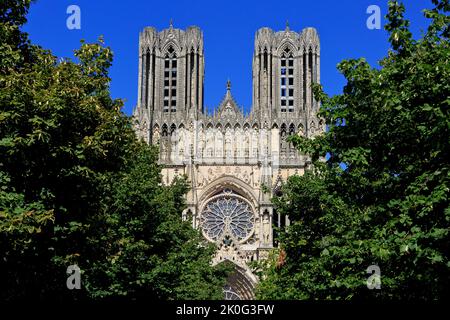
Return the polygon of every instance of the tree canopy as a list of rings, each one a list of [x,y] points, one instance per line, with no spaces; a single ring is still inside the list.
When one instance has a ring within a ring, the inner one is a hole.
[[[187,185],[184,178],[177,179],[169,186],[162,185],[157,150],[138,140],[133,132],[130,120],[121,110],[123,102],[110,96],[108,71],[113,62],[113,53],[100,39],[98,43],[82,43],[81,48],[75,51],[76,61],[66,59],[58,60],[50,51],[32,44],[20,28],[25,23],[30,1],[6,0],[0,6],[0,263],[0,300],[35,299],[140,299],[213,299],[222,298],[222,289],[228,273],[226,265],[212,267],[210,263],[215,248],[202,240],[199,232],[181,219]],[[81,290],[68,290],[66,286],[68,265],[78,265],[81,270]]]
[[[291,177],[284,187],[282,195],[274,200],[279,214],[288,215],[293,223],[280,234],[280,249],[264,266],[263,277],[258,289],[258,297],[264,299],[441,299],[448,295],[450,286],[449,237],[450,210],[448,201],[450,172],[449,158],[450,53],[449,39],[450,29],[449,0],[433,0],[433,8],[423,12],[431,24],[419,40],[414,40],[409,29],[409,21],[404,18],[405,6],[397,1],[390,1],[386,27],[392,48],[380,62],[380,68],[373,68],[363,59],[347,60],[340,63],[337,68],[345,77],[347,83],[339,95],[328,97],[319,84],[314,86],[315,98],[321,101],[320,115],[327,123],[328,130],[317,138],[291,137],[290,141],[301,151],[310,155],[315,166],[304,175]],[[381,290],[367,288],[367,267],[377,265],[381,272]]]

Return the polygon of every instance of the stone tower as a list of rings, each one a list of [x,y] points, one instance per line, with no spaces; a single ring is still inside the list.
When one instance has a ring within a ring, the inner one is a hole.
[[[250,112],[245,114],[232,96],[231,81],[227,82],[224,98],[212,114],[205,113],[203,106],[204,60],[202,31],[197,27],[190,27],[185,30],[175,29],[171,23],[169,28],[161,31],[148,27],[139,35],[139,79],[138,102],[133,114],[136,134],[149,143],[159,145],[164,183],[170,184],[177,175],[184,175],[188,177],[191,188],[187,195],[187,208],[181,213],[183,218],[192,222],[193,227],[200,229],[207,240],[217,243],[218,250],[213,262],[231,261],[236,267],[236,271],[230,278],[224,291],[227,299],[252,299],[254,286],[258,280],[248,267],[248,262],[265,258],[274,245],[273,226],[282,227],[289,224],[289,218],[278,215],[271,202],[271,198],[280,191],[281,184],[291,175],[304,173],[310,162],[306,156],[299,154],[293,146],[286,142],[287,136],[295,134],[312,137],[324,130],[324,123],[316,116],[319,106],[312,93],[311,83],[320,83],[320,44],[318,34],[314,28],[307,28],[298,33],[290,30],[288,26],[282,31],[276,32],[268,28],[261,28],[256,33],[253,60],[253,104]]]
[[[196,119],[198,114],[203,112],[204,59],[203,50],[203,35],[200,29],[194,26],[189,27],[185,30],[175,29],[171,23],[169,28],[159,32],[155,28],[147,27],[140,33],[139,42],[139,68],[138,101],[136,110],[141,113],[139,118],[147,131],[148,135],[142,137],[148,142],[152,141],[152,130],[148,130],[154,123],[173,122],[180,123],[187,118]]]

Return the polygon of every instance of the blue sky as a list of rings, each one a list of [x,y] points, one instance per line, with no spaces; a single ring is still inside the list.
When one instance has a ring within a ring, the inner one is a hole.
[[[318,30],[321,42],[321,79],[327,94],[338,94],[345,83],[343,77],[336,71],[336,66],[342,59],[365,57],[374,67],[388,50],[388,34],[383,30],[369,30],[366,26],[366,21],[369,16],[366,12],[367,6],[376,5],[381,7],[382,25],[385,23],[384,16],[387,12],[387,0],[324,0],[306,1],[302,0],[268,1],[213,1],[185,1],[172,0],[168,1],[138,0],[117,1],[97,0],[39,0],[32,5],[25,30],[33,42],[53,51],[58,57],[73,57],[73,50],[79,47],[81,38],[91,42],[103,34],[106,44],[113,49],[115,57],[110,74],[112,81],[111,85],[112,97],[125,99],[125,113],[130,114],[136,102],[137,95],[138,49],[138,33],[146,26],[153,26],[160,30],[169,26],[169,20],[173,19],[174,27],[183,29],[191,25],[197,25],[203,30],[205,50],[205,105],[210,111],[219,104],[225,94],[227,78],[231,79],[233,95],[238,103],[248,111],[252,102],[252,58],[255,32],[259,28],[266,26],[276,30],[284,30],[288,19],[291,30],[299,31],[310,25]],[[411,20],[412,33],[417,37],[426,26],[427,22],[420,11],[425,7],[431,7],[431,1],[406,0],[407,17]],[[78,5],[81,10],[81,30],[70,30],[65,26],[68,15],[65,11],[69,5]]]

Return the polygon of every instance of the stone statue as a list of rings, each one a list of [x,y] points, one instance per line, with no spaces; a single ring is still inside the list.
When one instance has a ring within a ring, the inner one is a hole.
[[[214,174],[212,169],[211,166],[208,170],[208,181],[211,182],[214,178]]]
[[[264,243],[266,244],[270,244],[270,235],[271,229],[269,213],[266,210],[263,216],[263,235]]]
[[[250,183],[250,178],[247,171],[244,171],[242,177],[242,178],[246,183]]]
[[[313,98],[311,83],[320,83],[320,43],[318,35],[314,28],[307,28],[301,31],[261,29],[256,32],[252,60],[253,96],[251,109],[241,110],[231,91],[231,84],[228,80],[224,98],[208,114],[204,104],[205,89],[204,84],[205,62],[202,30],[194,26],[183,30],[171,25],[162,30],[147,26],[139,35],[139,83],[137,104],[133,112],[133,126],[139,138],[153,144],[159,143],[162,183],[169,185],[177,174],[185,173],[195,183],[185,196],[193,215],[193,225],[202,228],[206,223],[202,217],[203,213],[195,210],[205,210],[203,206],[213,196],[224,200],[222,207],[227,209],[230,216],[240,209],[227,204],[229,195],[218,196],[228,188],[253,205],[251,216],[258,221],[251,227],[241,224],[241,228],[252,228],[255,243],[245,246],[245,240],[233,242],[234,247],[259,260],[270,251],[272,236],[272,208],[268,200],[273,194],[264,195],[262,184],[269,185],[279,175],[287,178],[295,172],[303,173],[305,163],[309,163],[309,156],[298,157],[299,152],[285,141],[288,135],[297,134],[314,137],[324,131],[325,125],[317,116],[319,104]],[[247,259],[246,255],[232,255],[238,264]]]
[[[198,177],[197,182],[198,180],[198,185],[199,187],[203,187],[206,183],[206,180],[204,176],[199,169],[198,173]]]
[[[159,127],[155,127],[154,129],[153,136],[153,140],[155,144],[158,144],[160,140],[160,136]]]

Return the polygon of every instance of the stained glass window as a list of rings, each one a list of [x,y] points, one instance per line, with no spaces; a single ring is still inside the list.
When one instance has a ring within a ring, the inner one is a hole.
[[[241,197],[231,192],[226,192],[214,197],[208,202],[203,210],[201,217],[202,227],[204,234],[211,240],[215,241],[226,235],[230,235],[239,241],[249,237],[254,227],[254,216],[253,211],[249,203]]]

